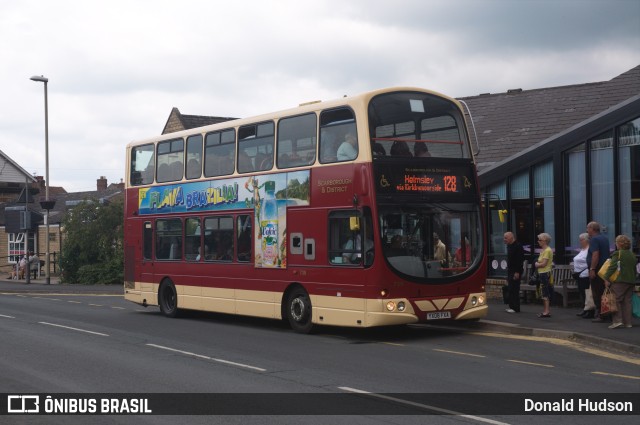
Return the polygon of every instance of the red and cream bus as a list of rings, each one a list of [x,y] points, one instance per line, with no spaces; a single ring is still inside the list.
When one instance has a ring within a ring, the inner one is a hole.
[[[418,88],[391,88],[326,102],[313,102],[288,110],[164,135],[128,144],[125,219],[125,299],[145,306],[158,305],[164,315],[174,317],[181,308],[288,320],[295,331],[307,332],[316,324],[359,327],[405,324],[445,319],[473,319],[486,316],[486,252],[476,168],[462,109],[456,100]]]

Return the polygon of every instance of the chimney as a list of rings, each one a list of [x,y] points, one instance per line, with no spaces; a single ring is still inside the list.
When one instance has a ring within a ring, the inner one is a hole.
[[[98,180],[97,178],[97,191],[100,192],[105,191],[107,188],[107,180],[105,176],[101,176]]]
[[[46,183],[43,176],[35,176],[37,183],[38,186],[41,191],[44,192],[46,187]]]

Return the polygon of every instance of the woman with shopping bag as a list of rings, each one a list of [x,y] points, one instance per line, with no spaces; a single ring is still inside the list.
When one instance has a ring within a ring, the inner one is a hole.
[[[603,276],[606,288],[610,289],[614,296],[616,301],[616,311],[613,311],[613,322],[608,328],[613,329],[622,327],[631,328],[632,314],[632,295],[635,283],[636,267],[636,258],[631,249],[631,241],[626,235],[618,235],[615,240],[617,249],[610,257],[610,263]]]

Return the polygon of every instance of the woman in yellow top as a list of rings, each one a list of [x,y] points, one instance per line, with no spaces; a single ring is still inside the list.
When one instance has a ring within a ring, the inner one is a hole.
[[[552,237],[547,233],[542,233],[538,235],[538,242],[541,248],[538,260],[534,265],[537,268],[540,282],[544,308],[544,311],[537,316],[541,318],[547,318],[551,317],[550,312],[550,301],[553,296],[553,288],[550,282],[551,272],[553,260],[553,252],[549,245]]]

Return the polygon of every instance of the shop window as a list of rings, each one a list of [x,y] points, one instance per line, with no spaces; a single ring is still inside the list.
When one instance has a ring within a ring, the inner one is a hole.
[[[601,233],[607,237],[612,245],[616,237],[615,220],[615,194],[613,189],[614,185],[613,150],[613,129],[604,133],[590,141],[590,145],[591,151],[590,155],[591,185],[592,220],[599,222],[601,226]]]
[[[555,245],[554,192],[553,183],[554,183],[553,168],[553,163],[551,161],[535,166],[533,170],[534,194],[534,213],[535,235],[542,233],[548,233],[552,239],[550,243],[551,248],[554,249]]]
[[[566,233],[566,243],[565,254],[571,258],[580,250],[579,235],[586,232],[587,218],[586,191],[585,149],[585,145],[582,144],[565,153],[564,160],[565,160],[566,186],[566,207],[568,222],[565,229]]]
[[[619,139],[618,143],[619,149],[620,210],[621,218],[621,233],[632,237],[632,249],[636,255],[640,255],[640,117],[619,127],[618,131]]]

